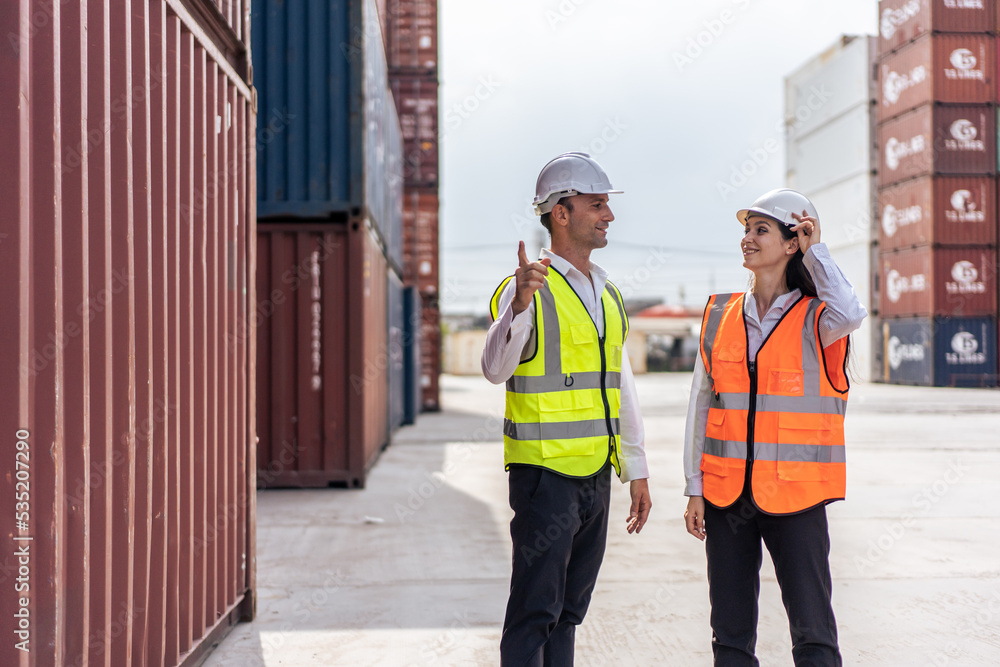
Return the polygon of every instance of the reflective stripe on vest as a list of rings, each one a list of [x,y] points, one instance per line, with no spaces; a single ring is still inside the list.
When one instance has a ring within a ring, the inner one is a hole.
[[[621,351],[629,328],[623,304],[617,289],[609,282],[601,296],[600,306],[605,326],[605,339],[598,338],[597,329],[582,301],[559,271],[551,267],[547,284],[534,294],[535,324],[532,335],[522,352],[521,363],[506,384],[507,396],[504,425],[505,467],[515,464],[539,465],[569,476],[585,477],[600,471],[610,459],[619,474],[620,426]],[[498,317],[499,297],[511,277],[498,287],[491,301],[491,316]]]
[[[747,461],[752,464],[751,489],[755,503],[766,512],[779,514],[796,512],[845,495],[845,455],[843,427],[848,387],[834,387],[826,363],[844,365],[848,340],[842,339],[822,350],[816,328],[824,306],[817,298],[804,297],[790,307],[762,344],[755,361],[754,379],[750,374],[746,344],[747,336],[743,310],[744,295],[722,294],[711,298],[703,316],[701,353],[713,389],[702,459],[704,498],[723,508],[736,501],[743,489]],[[748,442],[753,442],[753,451],[748,453]]]

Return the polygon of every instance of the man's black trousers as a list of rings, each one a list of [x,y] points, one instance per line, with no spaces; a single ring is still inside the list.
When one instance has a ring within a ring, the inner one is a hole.
[[[830,544],[825,506],[818,506],[798,514],[774,516],[763,513],[753,504],[745,490],[735,504],[723,510],[706,502],[705,514],[706,544],[715,666],[759,665],[755,655],[758,615],[759,573],[762,561],[761,540],[765,544],[771,556],[790,626],[794,664],[821,667],[841,665],[836,624],[831,603],[832,585],[828,559]]]
[[[511,466],[509,472],[509,501],[514,514],[511,524],[513,562],[510,592],[500,647],[502,667],[541,666],[573,665],[575,628],[582,622],[588,607],[605,551],[610,495],[610,465],[590,478],[569,478],[539,467]]]

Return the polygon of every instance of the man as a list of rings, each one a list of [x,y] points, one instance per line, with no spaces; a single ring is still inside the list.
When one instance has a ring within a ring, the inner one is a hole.
[[[498,287],[491,302],[492,323],[482,357],[483,374],[495,385],[505,381],[504,462],[509,475],[513,561],[510,591],[500,648],[502,665],[573,665],[575,628],[585,617],[605,550],[612,467],[630,487],[632,503],[626,527],[629,534],[641,532],[651,507],[643,442],[644,433],[631,370],[624,344],[629,326],[620,293],[607,279],[606,271],[589,260],[592,251],[607,245],[607,230],[613,219],[608,196],[616,193],[602,168],[585,153],[566,153],[545,164],[536,182],[535,210],[551,238],[551,249],[542,249],[540,261],[528,262],[523,242],[518,247],[519,268]]]

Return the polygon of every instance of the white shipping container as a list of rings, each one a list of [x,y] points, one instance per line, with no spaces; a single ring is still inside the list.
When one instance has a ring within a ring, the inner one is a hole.
[[[877,96],[871,78],[875,54],[875,36],[848,36],[844,35],[836,43],[785,78],[785,115],[789,141],[797,137],[803,137],[854,107],[867,105]]]
[[[877,238],[877,230],[872,224],[874,190],[875,184],[873,175],[869,173],[862,173],[823,189],[802,191],[815,205],[820,216],[822,241],[832,248],[836,248],[870,242]]]
[[[793,175],[795,187],[803,192],[820,190],[862,174],[870,174],[872,169],[871,130],[870,124],[871,108],[867,104],[855,107],[806,135],[795,139],[789,138],[786,153],[795,166]]]

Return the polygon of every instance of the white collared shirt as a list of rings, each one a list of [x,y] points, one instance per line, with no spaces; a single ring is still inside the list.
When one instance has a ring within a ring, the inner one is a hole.
[[[516,281],[512,279],[505,287],[498,301],[498,316],[489,329],[481,360],[484,376],[494,384],[504,383],[513,375],[520,361],[521,353],[531,334],[534,324],[534,300],[526,309],[515,317],[511,306],[516,290]],[[621,482],[649,478],[644,449],[644,430],[632,372],[626,349],[622,348],[620,428],[621,460]],[[568,261],[546,249],[542,249],[539,257],[551,259],[551,266],[560,272],[580,297],[597,328],[600,337],[604,337],[604,316],[600,304],[607,280],[607,272],[597,264],[590,262],[590,277],[586,276]]]

